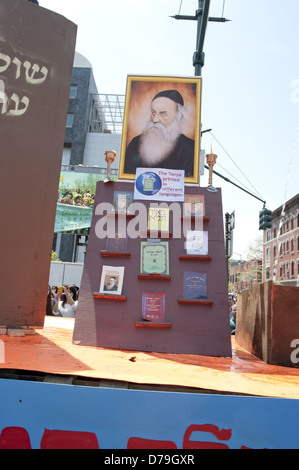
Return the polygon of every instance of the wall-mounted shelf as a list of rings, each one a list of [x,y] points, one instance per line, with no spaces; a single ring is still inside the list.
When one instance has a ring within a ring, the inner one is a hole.
[[[146,238],[144,237],[151,238],[155,238],[167,239],[172,238],[172,232],[166,232],[154,230],[148,230],[146,231],[141,231],[141,234],[142,238]]]
[[[210,306],[213,305],[213,301],[208,300],[204,299],[185,299],[181,298],[183,299],[178,299],[178,303],[180,304],[193,305],[206,305]]]
[[[129,258],[131,257],[131,253],[129,252],[110,252],[105,250],[101,250],[100,253],[102,257],[110,257],[125,258]]]
[[[122,301],[126,302],[127,301],[127,297],[122,295],[105,294],[99,293],[93,293],[94,298],[98,299],[102,299],[116,301]]]
[[[181,260],[188,260],[205,261],[210,261],[212,260],[211,256],[207,255],[203,255],[187,254],[183,254],[185,255],[180,255],[179,258]]]
[[[167,329],[171,328],[172,324],[167,322],[162,322],[160,323],[156,322],[142,321],[138,321],[136,322],[135,323],[135,327],[140,328],[156,328]]]
[[[165,275],[157,273],[148,274],[140,273],[138,275],[138,279],[153,280],[164,280],[168,281],[171,280],[171,276],[169,275]]]
[[[195,221],[195,218],[197,217],[193,216],[185,216],[181,217],[181,220],[185,220],[183,219],[187,220],[188,219],[192,221]],[[208,217],[203,217],[203,222],[209,222],[210,220],[210,218]],[[199,218],[198,216],[197,219]]]
[[[108,215],[106,216],[111,217],[129,218],[131,219],[135,217],[135,214],[127,213],[120,213],[114,212],[110,212],[106,214]]]

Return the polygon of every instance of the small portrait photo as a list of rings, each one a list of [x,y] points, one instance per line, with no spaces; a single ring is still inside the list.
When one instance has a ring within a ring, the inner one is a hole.
[[[124,275],[124,267],[102,266],[102,272],[100,284],[100,293],[106,294],[117,295],[121,295]]]
[[[114,275],[115,276],[107,275],[105,276],[104,287],[104,291],[114,292],[112,291],[118,291],[118,277],[120,276]]]
[[[156,168],[180,170],[185,170],[185,183],[198,183],[199,177],[200,135],[201,111],[201,78],[174,77],[128,76],[121,149],[119,169],[119,179],[135,179],[136,168]]]

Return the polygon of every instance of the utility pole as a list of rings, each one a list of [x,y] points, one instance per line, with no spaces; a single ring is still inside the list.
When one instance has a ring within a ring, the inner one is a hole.
[[[195,70],[195,76],[201,76],[202,71],[202,67],[204,66],[205,59],[205,55],[203,51],[205,35],[206,33],[207,24],[209,17],[210,0],[198,0],[198,10],[196,11],[197,21],[197,31],[196,50],[193,55],[193,63]]]
[[[196,50],[193,55],[193,63],[195,70],[195,76],[201,76],[202,72],[202,68],[205,62],[205,55],[203,50],[206,31],[208,21],[217,22],[224,22],[231,21],[221,17],[222,18],[213,17],[209,17],[210,0],[198,0],[198,9],[195,13],[195,16],[183,15],[176,15],[172,17],[178,20],[190,20],[197,21],[197,29]]]

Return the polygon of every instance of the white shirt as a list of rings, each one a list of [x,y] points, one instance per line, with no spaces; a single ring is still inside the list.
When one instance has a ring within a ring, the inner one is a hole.
[[[66,317],[73,318],[75,317],[76,310],[78,302],[76,300],[74,304],[65,303],[64,308],[63,306],[63,302],[61,301],[59,301],[58,306],[58,312],[54,312],[53,310],[53,314],[57,316],[58,315],[60,314],[62,317]]]

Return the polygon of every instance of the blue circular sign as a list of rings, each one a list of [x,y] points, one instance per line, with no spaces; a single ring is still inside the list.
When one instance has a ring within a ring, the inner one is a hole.
[[[161,190],[162,186],[162,181],[161,179],[156,173],[152,172],[147,172],[140,174],[136,181],[136,188],[141,194],[145,195],[150,196],[154,195]]]

